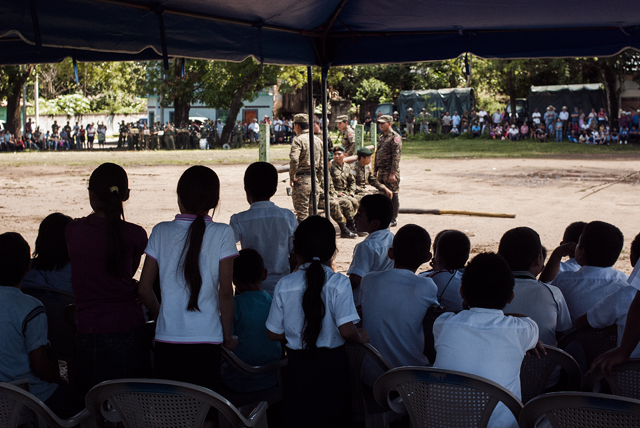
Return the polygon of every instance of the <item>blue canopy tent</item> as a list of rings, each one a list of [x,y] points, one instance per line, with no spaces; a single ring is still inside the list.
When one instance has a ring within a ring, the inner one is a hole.
[[[261,62],[286,65],[306,65],[311,80],[311,65],[321,66],[323,89],[326,93],[326,73],[329,66],[413,62],[449,59],[468,52],[484,58],[514,58],[588,56],[610,56],[628,48],[640,49],[640,8],[634,0],[591,0],[558,2],[554,0],[449,0],[393,0],[157,0],[4,0],[0,5],[0,64],[56,62],[68,56],[80,61],[164,60],[166,69],[170,57],[240,61],[251,55]],[[326,102],[322,96],[324,123],[326,123]],[[326,151],[327,133],[325,128],[324,139]],[[311,95],[309,112],[313,110]],[[328,180],[325,167],[325,187]]]

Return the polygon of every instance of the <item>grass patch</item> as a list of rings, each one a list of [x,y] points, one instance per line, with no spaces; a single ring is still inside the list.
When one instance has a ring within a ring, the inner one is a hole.
[[[471,139],[464,137],[452,138],[448,136],[437,135],[432,139],[417,136],[403,141],[402,154],[403,158],[440,158],[463,157],[532,157],[590,155],[607,155],[617,157],[635,157],[640,156],[640,146],[632,145],[624,145],[598,146],[578,144],[567,142],[559,143],[553,142],[539,143],[532,140],[526,140],[518,142],[513,142],[509,140],[497,140],[481,138]]]

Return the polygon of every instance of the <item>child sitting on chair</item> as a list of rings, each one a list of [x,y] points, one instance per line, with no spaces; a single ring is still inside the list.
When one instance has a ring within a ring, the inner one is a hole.
[[[243,249],[234,260],[233,281],[236,289],[234,299],[233,335],[238,336],[239,342],[234,352],[239,359],[248,364],[254,366],[264,365],[279,360],[283,354],[280,342],[269,341],[265,324],[268,316],[272,301],[272,297],[261,289],[261,283],[266,278],[268,273],[264,266],[263,259],[257,251],[250,249]],[[278,380],[276,371],[260,374],[242,374],[224,361],[222,369],[222,377],[226,386],[238,392],[254,392],[275,386]]]
[[[482,253],[475,257],[466,267],[462,278],[461,295],[469,309],[456,314],[446,312],[436,319],[433,329],[437,356],[433,367],[464,372],[483,377],[499,384],[521,399],[520,368],[527,350],[534,348],[538,341],[538,327],[531,318],[508,316],[501,311],[514,297],[514,278],[508,264],[501,256],[491,253]],[[495,409],[488,426],[495,427],[517,427],[517,422],[508,409],[500,403]]]

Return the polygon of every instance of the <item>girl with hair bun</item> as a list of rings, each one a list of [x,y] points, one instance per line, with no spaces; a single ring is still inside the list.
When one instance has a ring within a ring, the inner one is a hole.
[[[104,163],[94,170],[89,179],[89,200],[93,211],[89,216],[74,220],[66,227],[65,234],[71,266],[71,282],[76,301],[78,371],[79,393],[82,398],[90,388],[104,380],[147,376],[150,368],[149,347],[144,338],[145,319],[142,307],[137,301],[137,286],[133,278],[148,240],[146,232],[142,227],[125,221],[123,204],[129,197],[128,177],[123,168],[113,163]]]
[[[328,219],[317,216],[306,218],[297,228],[294,235],[294,250],[299,266],[298,270],[280,280],[276,286],[267,324],[269,339],[287,341],[288,361],[284,390],[287,426],[323,427],[330,426],[336,427],[349,426],[350,421],[351,402],[344,342],[368,343],[368,335],[366,331],[355,326],[359,319],[354,303],[349,278],[339,273],[334,273],[330,266],[336,250],[336,240],[334,227]]]
[[[217,207],[219,201],[220,185],[218,177],[214,171],[204,166],[192,166],[181,175],[177,188],[179,213],[174,220],[160,223],[153,228],[145,253],[146,257],[139,285],[140,298],[157,322],[155,340],[155,366],[157,378],[189,382],[217,391],[221,386],[221,344],[232,351],[237,344],[237,337],[232,336],[232,328],[234,307],[232,282],[233,260],[238,254],[232,229],[229,225],[213,222],[209,212]],[[153,291],[153,284],[159,275],[161,304]]]

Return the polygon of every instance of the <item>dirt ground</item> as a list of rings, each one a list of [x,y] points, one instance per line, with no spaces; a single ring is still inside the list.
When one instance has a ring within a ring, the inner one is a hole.
[[[550,251],[560,242],[564,228],[573,221],[603,220],[617,225],[625,235],[624,250],[615,267],[630,274],[629,247],[635,235],[640,232],[638,186],[639,174],[613,184],[617,180],[640,171],[640,159],[473,159],[405,160],[401,162],[402,177],[400,195],[400,207],[475,211],[516,214],[516,219],[476,217],[453,215],[399,215],[399,226],[410,223],[418,224],[426,228],[433,238],[437,232],[445,228],[462,230],[471,238],[473,254],[484,251],[496,251],[501,235],[513,227],[528,226],[538,231],[544,244]],[[39,223],[48,214],[58,211],[74,217],[86,216],[91,212],[86,188],[88,178],[93,168],[87,166],[39,165],[0,166],[4,179],[0,189],[0,232],[19,231],[33,247]],[[177,212],[175,188],[185,166],[126,166],[132,191],[130,200],[125,205],[126,220],[142,225],[149,233],[155,223],[172,219]],[[242,178],[247,164],[232,165],[212,165],[222,181],[221,201],[213,220],[227,223],[233,213],[248,209],[243,189]],[[339,240],[338,269],[344,273],[348,268],[354,246],[364,238]],[[280,206],[292,208],[291,198],[286,195],[286,174],[280,174],[281,182],[273,201]]]

